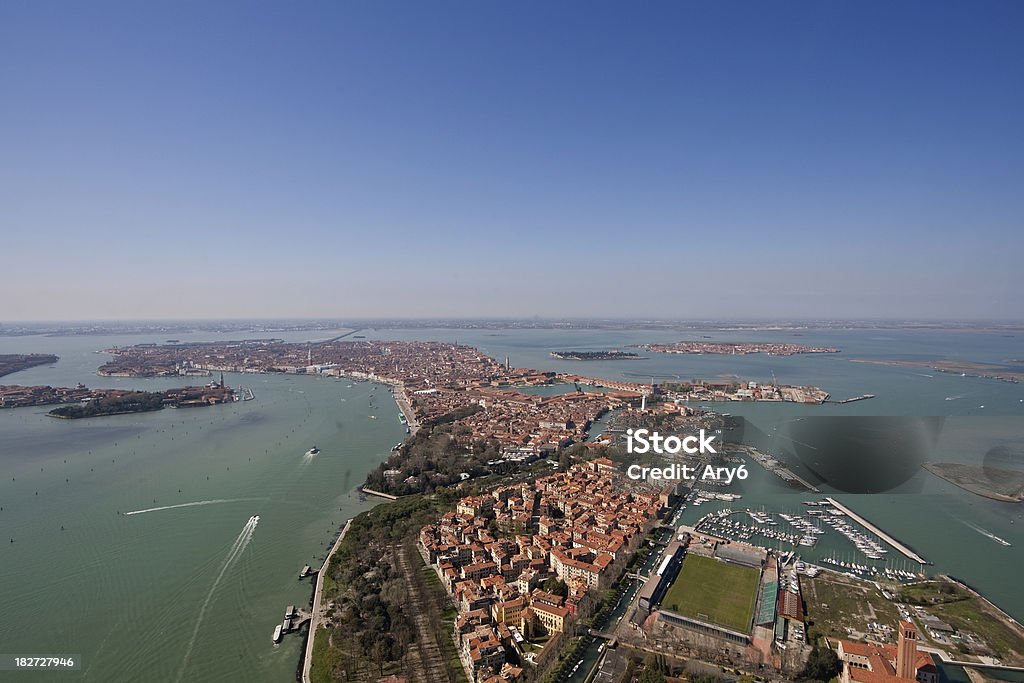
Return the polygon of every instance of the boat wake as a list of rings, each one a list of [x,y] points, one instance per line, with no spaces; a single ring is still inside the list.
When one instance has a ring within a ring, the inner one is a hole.
[[[208,592],[196,618],[195,625],[186,649],[176,681],[180,682],[182,680],[206,611],[219,584],[226,573],[236,562],[244,551],[251,540],[255,529],[260,519],[258,514],[250,517],[233,543],[221,565],[218,573]]]
[[[179,508],[234,502],[241,502],[250,499],[212,499],[172,505],[137,510],[121,513],[125,516],[128,516]]]
[[[987,537],[1000,544],[1008,547],[1012,545],[1011,543],[1001,538],[989,531],[964,520],[960,520],[967,526],[982,535]]]

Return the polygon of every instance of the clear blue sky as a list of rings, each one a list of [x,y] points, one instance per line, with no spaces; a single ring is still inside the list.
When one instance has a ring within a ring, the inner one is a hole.
[[[310,316],[531,316],[1024,318],[1024,3],[1016,2],[336,2],[56,2],[6,0],[0,8],[0,319]]]

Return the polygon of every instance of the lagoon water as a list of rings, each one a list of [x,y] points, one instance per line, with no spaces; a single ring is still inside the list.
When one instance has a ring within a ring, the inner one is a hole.
[[[40,679],[103,681],[292,681],[301,642],[294,634],[274,648],[270,637],[289,603],[305,607],[311,594],[310,582],[296,580],[303,563],[318,564],[343,521],[374,504],[360,501],[354,490],[405,434],[388,389],[368,383],[289,376],[227,375],[227,384],[252,386],[257,400],[220,406],[72,421],[49,419],[46,407],[0,411],[0,565],[3,569],[0,603],[6,607],[0,635],[4,653],[80,655],[81,672],[32,674]],[[94,371],[103,359],[94,349],[155,339],[79,337],[0,339],[4,349],[52,352],[62,357],[54,368],[39,367],[0,380],[6,383],[164,388],[181,385],[184,380],[99,378]],[[252,515],[260,516],[251,533],[242,533]],[[311,459],[303,455],[315,443],[322,452]],[[120,513],[167,507],[128,516]]]
[[[8,607],[0,626],[0,649],[7,653],[81,655],[81,672],[34,674],[39,680],[280,681],[293,679],[300,641],[293,635],[274,648],[270,636],[288,604],[306,605],[311,587],[296,576],[303,563],[318,564],[342,522],[375,502],[361,501],[354,490],[405,434],[387,388],[335,379],[272,375],[226,375],[227,384],[253,387],[257,400],[224,406],[72,421],[48,419],[45,407],[0,411],[0,603]],[[839,398],[873,392],[878,398],[840,406],[730,404],[722,409],[746,417],[766,433],[792,417],[813,414],[948,416],[936,459],[975,462],[994,444],[1019,450],[1024,442],[1024,385],[852,362],[850,358],[948,358],[995,362],[1024,357],[1020,338],[987,333],[882,331],[732,332],[695,333],[522,330],[384,330],[361,332],[370,338],[443,340],[464,342],[515,365],[637,381],[734,375],[747,379],[820,386]],[[907,492],[841,499],[936,563],[934,569],[965,579],[1017,618],[1024,618],[1024,595],[1015,579],[1024,556],[1021,507],[981,499],[922,472]],[[62,357],[55,366],[35,368],[1,378],[0,383],[166,388],[183,384],[181,379],[100,378],[94,373],[105,357],[94,352],[110,345],[165,341],[157,336],[0,338],[0,353],[51,352]],[[575,362],[551,359],[550,350],[623,348],[630,344],[696,338],[704,335],[725,341],[778,340],[839,346],[843,354],[782,357],[645,355],[647,360]],[[803,496],[779,489],[767,475],[744,483],[742,506],[798,508]],[[983,527],[1014,544],[1005,549],[971,527]],[[217,335],[174,335],[183,341],[217,340]],[[312,459],[303,455],[315,443],[322,452]],[[268,335],[299,341],[309,334]]]

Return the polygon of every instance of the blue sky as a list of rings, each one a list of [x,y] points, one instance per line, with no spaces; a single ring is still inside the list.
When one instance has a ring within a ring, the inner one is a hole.
[[[56,3],[12,0],[0,6],[0,259],[6,293],[0,300],[0,319],[375,316],[627,316],[687,318],[1023,318],[1024,191],[1024,6],[1019,3],[664,2]]]

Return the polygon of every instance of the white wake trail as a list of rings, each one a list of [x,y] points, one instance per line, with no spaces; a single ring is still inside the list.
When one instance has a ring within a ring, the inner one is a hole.
[[[231,546],[209,591],[201,607],[179,671],[176,681],[180,682],[182,679],[200,629],[205,613],[222,578],[240,556],[251,540],[255,529],[259,521],[259,515],[250,517],[240,533]]]
[[[156,507],[126,512],[122,514],[128,516],[179,508],[233,502],[239,502],[246,499],[214,499],[164,506]]]

